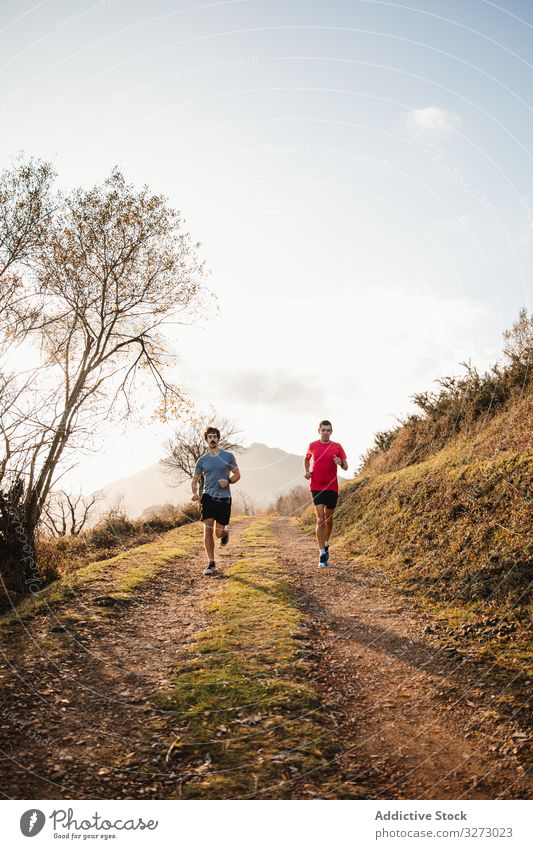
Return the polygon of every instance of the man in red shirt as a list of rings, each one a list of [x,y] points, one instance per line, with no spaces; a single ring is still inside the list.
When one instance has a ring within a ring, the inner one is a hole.
[[[337,471],[339,466],[344,470],[348,470],[348,465],[346,455],[340,443],[331,441],[332,428],[331,421],[324,420],[319,423],[318,431],[321,439],[311,442],[307,450],[304,461],[305,478],[310,480],[310,487],[317,517],[316,534],[319,550],[319,566],[323,568],[327,567],[329,558],[329,541],[332,529],[333,513],[337,503],[338,495],[338,488]]]

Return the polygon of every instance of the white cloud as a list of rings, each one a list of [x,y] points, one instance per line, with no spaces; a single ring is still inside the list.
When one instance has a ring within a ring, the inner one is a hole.
[[[458,114],[439,107],[431,106],[411,110],[407,113],[406,120],[406,126],[409,132],[416,136],[433,137],[441,137],[448,134],[460,125],[460,119]]]

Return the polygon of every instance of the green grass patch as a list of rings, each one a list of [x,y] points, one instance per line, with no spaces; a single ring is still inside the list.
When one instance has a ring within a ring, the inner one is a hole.
[[[40,592],[25,599],[13,610],[0,617],[0,627],[7,626],[22,620],[27,620],[51,607],[55,607],[73,598],[81,590],[97,587],[101,594],[118,599],[125,599],[132,595],[137,588],[154,576],[161,567],[175,559],[189,554],[202,541],[202,530],[199,522],[176,528],[161,535],[156,541],[127,550],[109,559],[88,564],[57,580]]]
[[[181,773],[182,780],[174,795],[185,798],[292,798],[296,787],[302,788],[307,781],[321,780],[325,789],[331,769],[328,761],[335,751],[330,730],[322,724],[319,698],[309,676],[303,615],[293,604],[290,583],[279,562],[270,519],[258,519],[242,532],[241,542],[246,548],[246,556],[230,567],[218,593],[206,606],[213,624],[194,635],[171,688],[158,697],[156,706],[177,713],[177,735],[168,762]]]

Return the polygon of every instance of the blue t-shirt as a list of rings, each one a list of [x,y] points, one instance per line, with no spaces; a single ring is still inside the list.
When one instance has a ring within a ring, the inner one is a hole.
[[[213,497],[219,498],[230,499],[231,495],[229,487],[225,488],[221,488],[218,484],[218,479],[224,479],[229,480],[230,470],[238,467],[234,456],[230,451],[220,450],[216,456],[207,453],[198,460],[195,470],[195,476],[200,476],[203,472],[204,478],[204,492]]]

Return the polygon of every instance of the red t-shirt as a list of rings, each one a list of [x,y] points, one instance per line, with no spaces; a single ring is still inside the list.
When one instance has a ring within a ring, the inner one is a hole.
[[[311,471],[312,475],[310,482],[310,486],[311,490],[331,490],[338,491],[338,487],[337,472],[338,468],[333,458],[337,456],[342,460],[346,460],[346,455],[342,446],[338,443],[331,441],[325,443],[318,439],[310,444],[306,454],[306,459],[312,459]]]

